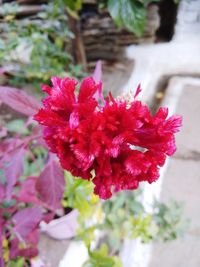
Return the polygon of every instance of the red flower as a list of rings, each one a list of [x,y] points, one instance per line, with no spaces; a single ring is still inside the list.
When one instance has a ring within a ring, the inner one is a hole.
[[[181,124],[181,117],[177,116],[173,116],[167,119],[168,112],[167,108],[160,108],[154,116],[151,115],[148,107],[140,101],[134,100],[132,102],[124,100],[117,100],[113,98],[111,94],[104,100],[101,91],[102,85],[100,81],[97,85],[91,77],[84,79],[80,86],[79,93],[75,94],[77,83],[74,79],[53,77],[52,80],[53,87],[43,85],[42,89],[49,95],[43,101],[44,108],[39,111],[35,116],[35,120],[44,126],[44,138],[50,149],[54,153],[59,157],[62,167],[70,172],[75,176],[90,180],[94,183],[95,187],[94,192],[104,199],[111,197],[113,192],[124,190],[131,190],[136,189],[141,181],[146,181],[151,183],[157,180],[159,176],[159,169],[164,163],[167,155],[171,156],[176,150],[174,134],[179,131]],[[95,177],[92,179],[91,171],[95,171]],[[139,86],[135,96],[141,91]]]

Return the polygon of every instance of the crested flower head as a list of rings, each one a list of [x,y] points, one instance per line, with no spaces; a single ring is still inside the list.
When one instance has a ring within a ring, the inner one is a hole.
[[[77,93],[77,81],[70,78],[64,78],[52,77],[52,87],[43,84],[42,88],[48,95],[43,101],[43,108],[33,117],[42,125],[44,125],[44,138],[51,151],[57,155],[63,168],[72,173],[72,175],[91,180],[95,186],[94,191],[100,198],[105,199],[110,198],[113,192],[124,190],[132,190],[137,189],[140,182],[145,181],[151,183],[155,181],[159,178],[159,169],[164,163],[167,156],[171,156],[176,150],[174,134],[179,131],[182,121],[180,116],[172,116],[168,118],[168,108],[160,108],[155,115],[151,115],[148,106],[135,99],[141,90],[139,86],[133,99],[126,100],[125,98],[121,98],[116,99],[110,94],[104,99],[102,92],[102,82],[95,83],[92,77],[85,78],[82,82]]]

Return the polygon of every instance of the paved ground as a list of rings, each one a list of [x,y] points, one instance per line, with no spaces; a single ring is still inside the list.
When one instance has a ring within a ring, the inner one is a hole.
[[[158,89],[159,91],[160,82],[164,77],[168,79],[169,85],[167,92],[167,96],[164,102],[171,107],[171,111],[183,115],[184,119],[184,125],[182,131],[177,137],[177,142],[178,150],[174,157],[169,161],[161,182],[154,186],[148,187],[146,191],[152,190],[152,194],[148,192],[145,197],[147,202],[151,202],[152,196],[159,195],[161,200],[168,201],[173,198],[174,199],[185,202],[185,216],[190,218],[191,221],[190,228],[183,239],[166,244],[156,244],[144,246],[134,242],[127,242],[128,251],[123,255],[124,263],[124,267],[200,267],[200,193],[200,140],[199,136],[200,128],[200,78],[200,42],[200,0],[182,0],[179,8],[175,34],[171,42],[167,43],[152,45],[130,46],[127,51],[127,55],[131,58],[135,60],[135,67],[129,81],[124,89],[126,93],[131,88],[136,88],[137,84],[141,82],[144,90],[141,98],[151,103]]]
[[[192,81],[184,83],[184,79],[179,79],[175,82],[181,84],[181,94],[178,101],[176,111],[178,114],[182,114],[184,121],[182,130],[177,137],[177,143],[178,149],[176,153],[169,163],[162,183],[161,200],[167,202],[172,198],[185,203],[184,216],[190,219],[190,226],[184,238],[176,241],[164,244],[154,244],[153,247],[149,267],[158,267],[162,262],[162,267],[200,267],[200,256],[199,252],[200,246],[200,177],[200,141],[199,137],[200,113],[200,79],[199,81],[199,85],[193,85]]]
[[[46,235],[42,234],[40,238],[39,251],[40,249],[40,256],[41,260],[45,263],[45,267],[58,267],[59,260],[63,258],[68,248],[70,242],[67,240],[55,240],[51,238]]]
[[[169,163],[163,182],[161,194],[162,201],[169,201],[172,197],[179,201],[184,201],[185,205],[185,216],[191,219],[190,228],[183,239],[166,244],[154,244],[150,263],[148,267],[157,267],[161,265],[163,267],[200,267],[200,256],[199,252],[200,246],[200,162],[200,140],[199,136],[200,126],[200,81],[192,80],[177,79],[176,82],[181,89],[177,100],[176,112],[184,117],[182,132],[178,136],[177,141],[178,151]],[[171,58],[175,60],[175,65],[180,64],[176,71],[180,74],[200,75],[200,1],[182,1],[178,16],[178,22],[176,28],[176,33],[173,41],[175,45],[179,42],[189,50],[187,55],[182,53],[183,58],[187,59],[188,62],[181,60],[179,51],[173,51],[178,54]],[[176,61],[180,58],[180,62]]]

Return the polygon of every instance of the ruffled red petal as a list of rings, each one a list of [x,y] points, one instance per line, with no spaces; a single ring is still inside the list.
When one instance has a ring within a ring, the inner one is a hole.
[[[35,119],[42,125],[44,125],[44,138],[51,151],[57,154],[63,168],[69,171],[75,176],[90,180],[95,184],[94,193],[103,199],[107,199],[111,197],[113,193],[122,190],[132,190],[137,189],[141,181],[145,181],[151,183],[158,179],[160,167],[164,164],[166,157],[173,155],[176,149],[174,133],[179,132],[182,122],[181,116],[173,116],[167,119],[168,113],[168,108],[160,108],[154,116],[152,116],[148,107],[140,101],[134,100],[128,103],[124,100],[115,100],[111,94],[104,100],[101,91],[102,82],[97,83],[90,77],[85,78],[80,86],[79,92],[76,97],[75,93],[77,81],[70,78],[66,78],[52,77],[52,88],[43,84],[42,88],[48,95],[43,101],[44,108],[35,115]],[[138,87],[136,94],[140,92],[140,87]],[[92,170],[95,175],[93,178],[91,174]]]

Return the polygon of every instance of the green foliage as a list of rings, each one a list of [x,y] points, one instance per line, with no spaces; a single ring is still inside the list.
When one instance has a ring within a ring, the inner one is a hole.
[[[0,183],[1,185],[5,185],[7,181],[7,178],[6,178],[4,170],[0,169]]]
[[[15,3],[6,3],[2,5],[0,11],[1,9],[2,14],[4,17],[13,15],[14,17],[16,13],[17,12],[21,10],[21,8],[18,4],[14,2]],[[8,17],[7,18],[8,20]]]
[[[110,256],[108,246],[105,244],[104,244],[98,249],[93,251],[89,251],[89,260],[86,261],[83,265],[83,267],[122,267],[122,264],[120,258],[116,256]]]
[[[169,205],[159,202],[155,202],[154,207],[152,213],[147,213],[145,210],[140,198],[142,193],[139,190],[134,192],[122,192],[115,195],[112,199],[107,201],[103,203],[103,210],[105,213],[105,223],[103,227],[108,231],[107,239],[108,243],[116,253],[119,250],[123,239],[130,237],[134,239],[136,238],[140,238],[142,242],[146,243],[152,240],[157,240],[168,241],[176,238],[182,235],[186,229],[187,225],[186,221],[182,219],[183,206],[175,201],[168,204]]]
[[[146,213],[140,199],[141,192],[122,192],[117,194],[110,200],[106,201],[103,205],[103,210],[106,214],[105,219],[105,227],[108,233],[106,237],[109,245],[111,246],[113,251],[115,252],[119,251],[122,244],[122,240],[126,238],[130,237],[134,239],[139,237],[143,242],[149,242],[152,238],[151,233],[153,230],[152,219],[152,215]]]
[[[65,172],[66,186],[67,184],[66,189],[64,194],[63,205],[65,207],[75,208],[76,209],[81,213],[82,217],[87,217],[92,215],[94,206],[96,207],[97,202],[99,201],[97,197],[93,194],[93,187],[92,183],[91,183],[86,180],[81,179],[76,177],[73,177],[69,172]]]
[[[147,8],[149,4],[154,3],[158,3],[162,1],[163,0],[96,0],[97,4],[100,9],[103,8],[103,9],[107,8],[116,25],[119,27],[123,27],[137,36],[141,36],[142,35],[144,31],[147,18]],[[67,9],[68,11],[73,17],[78,19],[78,11],[81,9],[83,0],[75,0],[77,1],[69,0],[65,0],[66,6],[67,4]],[[178,4],[180,0],[174,0],[174,3]]]
[[[146,21],[146,10],[143,4],[142,5],[139,1],[131,0],[117,0],[119,1],[113,0],[109,0],[108,3],[108,9],[113,19],[117,26],[121,27],[124,26],[130,31],[134,33],[135,35],[139,36],[143,33]]]
[[[6,200],[0,205],[1,208],[7,209],[6,208],[14,207],[16,204],[17,203],[15,199],[11,199],[13,200],[8,200],[10,201]]]
[[[92,207],[89,203],[89,199],[92,193],[92,184],[87,181],[81,179],[77,177],[73,177],[69,172],[65,172],[66,188],[62,202],[63,207],[69,207],[73,209],[77,209],[78,210],[80,215],[79,218],[79,224],[84,226],[84,224],[85,220],[91,216],[92,212]],[[86,243],[90,242],[94,237],[93,233],[94,229],[87,229],[87,238]],[[80,235],[82,234],[82,238],[84,239],[85,232],[84,230],[83,233],[79,233]],[[79,232],[82,232],[82,230],[80,226]],[[86,226],[84,229],[85,230]]]
[[[24,177],[33,176],[38,176],[41,172],[45,164],[47,157],[47,151],[42,147],[34,147],[34,144],[32,148],[29,152],[25,158],[24,165],[24,170],[23,179]]]
[[[24,267],[25,265],[25,260],[24,259],[20,257],[20,258],[17,259],[10,262],[9,263],[8,267]]]
[[[6,126],[7,130],[12,133],[17,133],[21,135],[28,135],[30,132],[28,128],[26,127],[25,122],[21,119],[17,119],[13,120],[7,123]]]
[[[163,0],[139,0],[137,1],[143,4],[143,5],[147,7],[149,4],[157,2],[161,2]]]
[[[189,224],[189,220],[182,220],[183,206],[181,203],[178,203],[174,201],[172,201],[167,205],[163,203],[155,202],[155,204],[153,218],[158,227],[157,230],[157,237],[162,240],[167,241],[176,239],[179,236],[183,235]]]
[[[101,230],[104,234],[102,240],[99,240],[100,248],[91,252],[89,248],[89,260],[84,263],[83,267],[115,267],[122,266],[118,257],[113,257],[112,255],[117,255],[123,242],[127,238],[131,239],[140,238],[141,241],[145,243],[155,240],[168,241],[175,239],[182,235],[189,223],[182,219],[182,212],[183,207],[178,203],[174,201],[168,205],[161,203],[155,202],[154,208],[152,214],[146,213],[139,199],[142,192],[136,192],[136,194],[132,192],[123,192],[114,196],[112,199],[102,203],[104,215],[104,220],[102,225],[96,225],[96,229]]]
[[[147,8],[149,4],[154,3],[158,3],[162,1],[163,0],[106,0],[108,1],[99,0],[99,5],[103,7],[104,8],[107,6],[109,12],[114,21],[118,27],[123,27],[137,36],[141,36],[143,33],[145,28],[147,17]],[[174,0],[175,3],[178,4],[180,0]]]
[[[133,192],[127,191],[116,194],[110,199],[102,202],[93,194],[93,187],[89,181],[83,180],[78,178],[74,178],[70,173],[66,173],[66,190],[64,195],[63,204],[66,207],[76,208],[79,212],[79,216],[78,220],[79,224],[79,228],[77,232],[77,239],[84,241],[89,251],[89,260],[84,263],[83,267],[101,267],[120,266],[117,258],[111,256],[117,254],[126,238],[132,239],[139,238],[142,242],[146,243],[152,240],[157,240],[168,241],[176,238],[183,234],[186,228],[186,224],[182,217],[182,208],[180,204],[173,202],[168,205],[158,202],[152,207],[152,213],[147,213],[141,201],[141,197],[142,191],[138,190]],[[96,244],[96,249],[92,251],[90,248],[94,241]],[[100,233],[101,239],[97,238],[97,232]],[[107,244],[106,250],[105,248],[105,244]]]
[[[82,7],[82,0],[64,0],[65,4],[66,4],[68,13],[74,18],[77,19],[79,19],[78,12]]]
[[[64,1],[68,8],[69,8],[73,11],[77,11],[81,9],[82,5],[82,0],[64,0]]]
[[[71,76],[82,77],[82,68],[73,66],[73,59],[69,52],[71,44],[71,39],[74,37],[72,32],[68,29],[68,18],[66,12],[65,0],[57,0],[55,1],[49,1],[49,3],[43,6],[43,11],[32,17],[19,20],[15,19],[13,14],[20,8],[20,6],[9,4],[4,4],[3,9],[7,10],[2,14],[5,14],[4,21],[0,27],[0,31],[5,35],[4,39],[0,41],[0,58],[1,66],[8,66],[13,77],[9,82],[11,85],[18,86],[22,86],[27,83],[30,83],[39,88],[38,84],[43,83],[47,83],[52,76]],[[11,16],[9,21],[6,17]]]
[[[63,206],[77,209],[79,212],[78,223],[79,221],[79,228],[77,233],[78,235],[77,239],[84,241],[87,247],[90,246],[91,242],[95,240],[95,235],[94,233],[97,228],[96,222],[102,222],[102,210],[99,198],[93,194],[93,186],[91,182],[72,176],[69,172],[65,172],[66,185],[66,189],[64,195],[62,203]]]

